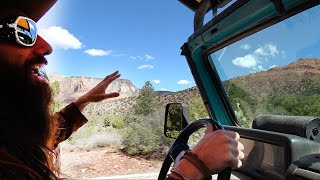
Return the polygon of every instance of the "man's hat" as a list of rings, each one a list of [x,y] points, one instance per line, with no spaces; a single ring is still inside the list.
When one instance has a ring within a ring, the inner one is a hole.
[[[1,0],[0,4],[0,8],[13,7],[19,9],[27,15],[27,16],[35,21],[37,21],[54,5],[57,0]]]

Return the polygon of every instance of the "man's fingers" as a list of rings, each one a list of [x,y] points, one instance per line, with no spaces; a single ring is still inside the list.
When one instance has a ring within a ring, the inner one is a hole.
[[[109,78],[110,77],[117,75],[119,72],[120,71],[115,71],[115,72],[111,74],[106,76],[104,79],[105,80]]]
[[[109,98],[119,97],[117,96],[121,95],[117,92],[113,92],[111,93],[110,93],[102,95],[91,95],[92,102],[99,102]]]
[[[244,146],[241,142],[237,141],[238,143],[237,149],[241,151],[243,151],[244,150]]]
[[[242,163],[241,160],[244,159],[245,156],[241,149],[243,149],[243,145],[239,142],[238,141],[238,145],[237,149],[233,149],[232,147],[231,152],[231,158],[230,156],[231,161],[230,161],[232,169],[233,168],[237,168],[241,167]]]
[[[236,132],[232,131],[224,130],[224,135],[226,135],[233,139],[238,140],[240,139],[240,135]]]
[[[101,83],[105,84],[103,85],[108,85],[116,79],[120,77],[122,75],[120,74],[116,74],[112,76],[108,76],[110,77],[104,79]]]
[[[102,96],[103,98],[101,99],[105,99],[117,97],[120,95],[118,92],[111,92],[113,93],[109,93]]]
[[[236,169],[241,167],[242,165],[242,161],[239,159],[235,157],[233,157],[232,160],[229,161],[229,166],[227,166],[233,169]]]
[[[240,168],[242,165],[242,161],[237,157],[232,157],[231,161],[230,162],[230,167],[233,168]],[[241,154],[240,152],[238,156],[244,156],[242,152],[240,150]]]
[[[237,158],[240,160],[244,159],[245,156],[243,152],[241,151],[239,151],[239,154]]]
[[[242,161],[240,160],[238,160],[238,164],[237,164],[236,168],[240,168],[242,165]]]
[[[118,97],[120,94],[117,92],[113,92],[108,94],[107,95],[107,96],[112,97]]]

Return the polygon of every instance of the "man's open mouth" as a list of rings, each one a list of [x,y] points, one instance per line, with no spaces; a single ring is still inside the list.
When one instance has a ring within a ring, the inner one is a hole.
[[[35,75],[39,77],[40,78],[42,78],[44,73],[42,72],[43,70],[43,65],[39,64],[32,66],[31,70],[32,70],[33,75]]]

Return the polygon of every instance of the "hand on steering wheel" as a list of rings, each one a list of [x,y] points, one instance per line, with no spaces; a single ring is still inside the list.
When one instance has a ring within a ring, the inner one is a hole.
[[[208,125],[206,133],[204,136],[193,149],[192,152],[198,155],[199,159],[203,161],[211,171],[212,174],[216,174],[229,167],[234,168],[238,168],[242,166],[241,158],[242,159],[245,157],[242,151],[245,147],[237,140],[241,139],[238,133],[232,131],[220,130],[213,131],[212,126]]]
[[[162,166],[158,179],[159,180],[165,179],[166,175],[170,168],[171,164],[180,152],[184,150],[188,150],[188,146],[187,143],[190,135],[195,132],[199,129],[203,127],[207,126],[207,130],[205,135],[198,143],[192,151],[192,152],[198,156],[198,158],[204,162],[211,172],[212,174],[219,173],[218,180],[225,180],[230,179],[231,172],[231,168],[239,168],[242,164],[240,160],[244,158],[244,155],[242,151],[244,148],[242,144],[237,140],[240,138],[238,133],[218,129],[223,129],[220,125],[211,119],[202,119],[193,122],[188,125],[180,134],[170,149],[168,154]],[[195,171],[192,171],[184,165],[180,165],[184,163],[181,161],[176,168],[180,167],[182,172],[184,168],[184,172],[189,175]]]

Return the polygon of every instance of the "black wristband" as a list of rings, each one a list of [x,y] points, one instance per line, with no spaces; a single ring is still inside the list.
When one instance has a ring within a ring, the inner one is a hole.
[[[212,174],[211,176],[210,170],[203,161],[198,158],[198,156],[190,151],[186,152],[182,157],[182,159],[185,159],[189,161],[190,162],[200,170],[204,177],[204,180],[211,180],[212,178]]]

